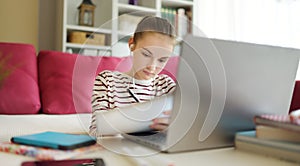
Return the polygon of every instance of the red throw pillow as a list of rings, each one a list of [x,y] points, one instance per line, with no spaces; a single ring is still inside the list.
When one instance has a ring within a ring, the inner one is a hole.
[[[122,58],[114,57],[106,57],[84,56],[52,51],[41,51],[38,56],[39,76],[40,89],[41,93],[42,109],[43,113],[52,114],[62,114],[85,113],[91,112],[91,100],[92,90],[95,78],[98,73],[103,70],[112,70],[125,71],[130,68],[129,61],[129,57]]]
[[[28,44],[8,43],[0,43],[0,55],[2,58],[7,56],[5,65],[11,72],[7,78],[0,85],[0,114],[35,114],[39,112],[41,106],[40,101],[39,91],[38,84],[37,63],[36,54],[34,46]]]

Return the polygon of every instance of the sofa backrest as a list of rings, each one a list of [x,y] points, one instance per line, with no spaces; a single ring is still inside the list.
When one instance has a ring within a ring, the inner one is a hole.
[[[92,93],[92,89],[95,76],[100,72],[104,70],[112,70],[125,71],[129,70],[131,63],[130,57],[106,57],[84,56],[54,51],[43,51],[39,52],[38,59],[36,54],[35,49],[32,45],[16,43],[6,43],[0,42],[0,74],[3,70],[9,70],[10,74],[4,81],[0,83],[0,114],[34,114],[38,113],[57,114],[66,114],[91,112],[90,98]],[[172,57],[167,64],[165,68],[161,73],[166,74],[176,80],[177,68],[179,57]],[[295,85],[290,111],[300,109],[300,79]]]
[[[95,77],[98,73],[104,70],[116,70],[122,72],[128,71],[131,66],[131,57],[110,57],[84,56],[54,51],[41,51],[38,56],[39,78],[39,83],[42,105],[42,112],[49,114],[63,114],[84,113],[91,112],[90,98],[92,94],[92,90]],[[171,57],[161,74],[167,74],[176,81],[176,76],[179,57]],[[300,109],[300,81],[296,81],[294,92],[291,104],[290,111]]]

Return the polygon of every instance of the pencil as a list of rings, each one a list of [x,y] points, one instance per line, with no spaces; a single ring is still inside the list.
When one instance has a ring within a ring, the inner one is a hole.
[[[133,97],[136,102],[140,102],[140,101],[130,89],[127,89],[127,90],[132,97]]]

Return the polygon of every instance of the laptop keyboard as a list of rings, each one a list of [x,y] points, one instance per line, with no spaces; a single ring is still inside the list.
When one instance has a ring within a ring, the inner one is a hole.
[[[138,142],[144,144],[149,145],[155,147],[162,147],[166,142],[166,133],[162,132],[153,131],[149,132],[133,133],[127,134],[135,137],[131,137],[131,139],[133,139]]]
[[[166,141],[166,134],[164,133],[155,133],[157,134],[146,136],[145,135],[143,139],[147,140],[148,141],[154,142],[158,144],[164,144]]]

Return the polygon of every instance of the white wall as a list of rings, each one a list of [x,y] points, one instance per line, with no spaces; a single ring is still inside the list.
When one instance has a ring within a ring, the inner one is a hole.
[[[56,22],[57,6],[57,1],[59,0],[40,0],[39,3],[39,35],[38,39],[39,43],[39,50],[55,50],[56,44],[55,46],[56,40],[56,28],[57,20]]]

